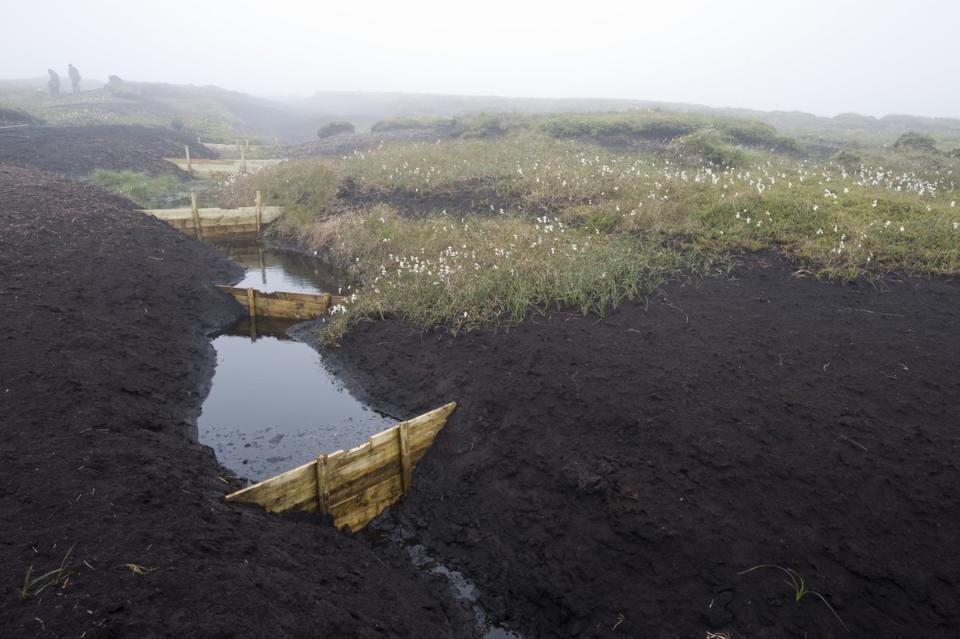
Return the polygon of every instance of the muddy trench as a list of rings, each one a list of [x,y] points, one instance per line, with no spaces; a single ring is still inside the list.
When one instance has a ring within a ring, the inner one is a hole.
[[[212,337],[217,363],[192,436],[199,444],[212,447],[220,464],[248,483],[260,482],[316,458],[321,453],[357,447],[373,435],[412,415],[392,414],[374,408],[363,399],[363,390],[342,381],[326,362],[324,356],[308,343],[311,332],[318,330],[322,320],[303,323],[259,318],[254,327],[245,316]],[[348,275],[314,257],[265,245],[255,240],[228,241],[220,239],[211,243],[245,269],[242,279],[233,285],[240,288],[253,287],[263,292],[326,293],[347,293],[355,286]],[[484,639],[518,639],[521,635],[493,623],[489,614],[480,603],[481,592],[465,574],[444,564],[442,559],[431,554],[417,534],[391,517],[388,508],[357,537],[372,548],[391,546],[402,551],[416,569],[447,582],[450,596],[471,610],[476,626],[463,632]]]

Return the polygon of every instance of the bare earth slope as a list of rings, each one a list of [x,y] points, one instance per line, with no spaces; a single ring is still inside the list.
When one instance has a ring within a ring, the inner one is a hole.
[[[171,174],[186,178],[187,174],[162,157],[184,157],[184,145],[190,145],[192,158],[215,158],[215,154],[188,135],[167,129],[138,126],[101,125],[96,126],[58,127],[41,126],[27,127],[11,130],[11,137],[0,138],[0,164],[5,163],[75,176],[86,175],[95,169],[130,170],[152,174]]]
[[[239,308],[211,285],[237,279],[240,270],[215,251],[132,209],[132,203],[67,180],[19,168],[0,167],[0,418],[0,635],[58,637],[385,637],[446,637],[470,635],[459,609],[446,606],[446,592],[414,571],[406,560],[385,549],[372,552],[368,545],[315,521],[296,521],[269,515],[256,508],[227,506],[222,496],[232,488],[210,449],[191,443],[187,437],[211,378],[214,353],[206,335],[236,317]],[[72,574],[66,588],[50,587],[22,601],[16,592],[29,565],[37,575],[56,568],[72,546]]]

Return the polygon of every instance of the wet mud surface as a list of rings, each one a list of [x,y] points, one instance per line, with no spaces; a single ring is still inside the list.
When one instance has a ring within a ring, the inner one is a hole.
[[[5,137],[0,140],[0,165],[4,163],[74,176],[86,175],[97,169],[130,170],[151,174],[168,174],[187,179],[189,175],[161,158],[184,156],[184,145],[190,145],[191,157],[198,159],[212,159],[218,157],[215,153],[197,143],[196,138],[173,130],[141,126],[102,125],[80,127],[58,126],[34,126],[15,129],[16,137]]]
[[[0,498],[0,566],[4,566],[0,605],[0,633],[4,636],[76,637],[187,636],[461,637],[470,633],[472,613],[450,599],[446,583],[413,567],[401,548],[373,548],[365,541],[338,532],[314,518],[280,518],[257,509],[224,504],[223,495],[243,485],[217,464],[212,450],[190,442],[188,437],[213,374],[214,352],[208,336],[239,316],[240,308],[211,284],[237,281],[243,272],[214,249],[184,236],[159,221],[134,212],[130,202],[68,180],[23,169],[0,167]],[[69,582],[21,599],[16,592],[29,565],[38,575],[58,567],[71,546]]]
[[[603,319],[553,311],[500,334],[480,331],[453,338],[441,331],[420,335],[395,320],[359,323],[326,357],[381,409],[412,414],[455,399],[460,405],[414,474],[414,492],[376,525],[412,531],[431,555],[472,580],[491,618],[532,637],[702,637],[711,632],[738,637],[957,637],[960,547],[960,283],[941,280],[887,281],[880,290],[867,283],[836,285],[792,276],[793,267],[774,256],[747,257],[731,279],[664,287],[662,299],[628,303]],[[777,568],[740,573],[761,563],[793,568],[834,607],[850,631],[812,594],[797,602]]]

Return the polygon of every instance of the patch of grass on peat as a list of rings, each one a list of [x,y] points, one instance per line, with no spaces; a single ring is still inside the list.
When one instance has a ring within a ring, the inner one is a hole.
[[[719,257],[673,248],[658,237],[599,234],[566,226],[562,221],[545,217],[533,220],[515,215],[460,218],[439,214],[413,220],[401,217],[389,206],[379,205],[367,210],[325,218],[311,227],[301,239],[338,265],[351,271],[366,285],[330,322],[324,337],[335,341],[352,322],[369,316],[397,316],[421,330],[441,324],[456,332],[477,327],[510,324],[549,307],[571,308],[602,315],[625,299],[647,294],[668,279],[725,268],[727,263]]]
[[[177,196],[181,188],[180,184],[176,178],[169,175],[153,176],[128,170],[115,170],[97,169],[90,176],[90,182],[107,190],[130,199],[145,208],[153,206],[159,207],[168,203]]]
[[[846,631],[850,630],[840,615],[828,601],[823,594],[817,591],[809,590],[806,586],[805,580],[799,572],[792,568],[769,564],[762,564],[737,573],[743,575],[762,569],[770,569],[782,572],[786,575],[785,583],[792,589],[794,596],[795,603],[799,603],[808,595],[818,599],[824,604],[843,627]]]
[[[49,571],[40,575],[35,575],[32,564],[26,569],[22,586],[16,590],[22,600],[38,594],[50,586],[66,587],[73,572],[71,565],[71,555],[75,546],[71,546],[65,554],[58,568]]]
[[[310,224],[336,195],[339,183],[337,176],[324,162],[317,160],[299,160],[284,162],[244,176],[233,176],[223,184],[218,198],[222,206],[231,207],[248,206],[255,201],[255,193],[260,190],[264,205],[277,205],[285,207],[285,214],[278,222],[281,233],[288,233]]]

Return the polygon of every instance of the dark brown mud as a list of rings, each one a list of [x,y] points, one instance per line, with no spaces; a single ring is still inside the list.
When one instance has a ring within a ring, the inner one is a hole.
[[[96,169],[129,170],[151,174],[170,174],[186,179],[189,175],[161,158],[185,156],[184,145],[190,146],[191,157],[211,159],[217,155],[198,143],[195,137],[168,129],[139,126],[102,125],[73,127],[59,126],[32,126],[15,129],[16,137],[0,138],[0,165],[4,163],[74,176],[86,175]]]
[[[222,496],[239,485],[217,462],[211,450],[187,439],[212,376],[213,352],[208,335],[239,316],[239,307],[212,286],[238,279],[242,271],[215,250],[133,210],[134,204],[88,186],[30,170],[0,166],[0,536],[0,635],[7,637],[460,637],[472,634],[472,613],[451,602],[446,584],[417,572],[400,549],[372,547],[317,520],[274,517],[256,508],[226,505]],[[58,567],[71,548],[67,564],[72,573],[64,587],[55,584],[22,599],[17,592],[30,565],[37,576]]]
[[[389,515],[414,532],[431,553],[478,584],[485,609],[530,637],[702,637],[726,631],[732,637],[958,637],[960,574],[960,284],[942,280],[889,280],[878,289],[869,283],[835,285],[793,276],[793,267],[774,256],[748,257],[730,280],[709,279],[698,285],[666,285],[660,299],[625,304],[602,319],[558,312],[532,318],[505,333],[478,331],[453,338],[441,330],[422,335],[393,320],[359,323],[327,357],[382,409],[409,415],[455,399],[460,406],[415,474],[413,494]],[[850,631],[812,594],[798,602],[775,567],[739,574],[762,563],[796,569],[836,610]]]

